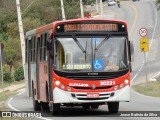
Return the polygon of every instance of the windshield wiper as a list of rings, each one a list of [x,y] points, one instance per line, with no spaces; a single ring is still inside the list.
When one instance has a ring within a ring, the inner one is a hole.
[[[96,48],[95,46],[95,51],[99,49],[110,37],[110,35],[108,35]]]
[[[108,35],[96,48],[96,41],[95,39],[95,44],[94,55],[93,56],[95,60],[95,57],[96,53],[101,46],[110,38],[110,35]]]
[[[75,35],[72,35],[72,36],[74,40],[82,51],[84,54],[85,52],[85,62],[86,60],[86,54],[87,46],[87,42],[86,40],[86,45],[84,50],[83,47],[79,42]]]
[[[86,52],[85,48],[84,50],[83,47],[79,42],[77,38],[76,39],[75,35],[72,35],[72,36],[74,40],[82,51],[83,53],[87,53]]]

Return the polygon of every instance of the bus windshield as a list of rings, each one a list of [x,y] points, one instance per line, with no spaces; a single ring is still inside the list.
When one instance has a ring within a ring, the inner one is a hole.
[[[54,53],[55,51],[55,56],[54,65],[56,66],[55,69],[59,71],[78,72],[114,72],[125,69],[128,67],[128,61],[126,43],[126,38],[124,37],[116,36],[118,37],[108,36],[91,36],[87,37],[81,36],[73,36],[73,35],[69,37],[56,37],[55,40],[55,48]]]

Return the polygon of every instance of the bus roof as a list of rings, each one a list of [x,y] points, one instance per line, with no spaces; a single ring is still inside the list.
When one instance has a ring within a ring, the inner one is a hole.
[[[119,22],[126,25],[127,27],[127,23],[125,21],[119,20],[110,20],[102,18],[80,18],[76,19],[71,19],[67,20],[55,21],[49,24],[42,26],[39,27],[33,30],[27,32],[26,35],[27,36],[34,34],[43,32],[47,30],[51,30],[55,24],[55,26],[58,24],[70,22],[75,22],[84,21],[82,22],[89,21],[95,21],[110,22]]]
[[[31,30],[27,32],[26,31],[26,36],[28,36],[32,35],[36,33],[36,29],[32,29],[34,30]]]
[[[72,19],[60,21],[56,21],[54,22],[55,24],[62,23],[72,22],[85,21],[98,21],[111,22],[120,22],[126,25],[127,23],[125,21],[119,20],[109,20],[111,19],[107,20],[109,19],[99,18],[79,18],[77,19]]]

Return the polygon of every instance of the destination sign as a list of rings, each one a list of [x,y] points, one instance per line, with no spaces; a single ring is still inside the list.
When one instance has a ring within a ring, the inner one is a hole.
[[[113,32],[111,33],[123,32],[127,33],[127,27],[124,23],[118,22],[106,22],[98,21],[100,22],[95,21],[97,22],[93,21],[95,22],[91,21],[86,21],[88,22],[78,22],[62,23],[57,25],[56,28],[56,33],[65,33],[63,32],[70,33],[74,32],[81,33],[83,32],[84,33],[92,32],[90,33],[94,32],[94,35],[96,31],[96,33],[107,32]]]
[[[108,23],[104,24],[92,24],[94,23],[90,24],[83,24],[85,23],[79,24],[80,23],[76,24],[65,24],[64,27],[64,31],[67,32],[82,31],[118,31],[118,25],[116,24],[106,24]]]

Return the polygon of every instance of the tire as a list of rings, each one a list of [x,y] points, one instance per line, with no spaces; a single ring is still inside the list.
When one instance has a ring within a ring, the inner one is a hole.
[[[48,102],[43,102],[41,103],[43,111],[49,111],[49,107]]]
[[[91,105],[91,109],[98,109],[99,107],[99,105]]]
[[[119,102],[109,102],[107,103],[108,105],[108,109],[110,113],[117,113],[119,109]]]
[[[52,103],[54,104],[51,104],[49,108],[50,108],[50,113],[53,115],[58,115],[60,111],[60,104],[56,103],[57,104]]]
[[[85,109],[90,109],[90,105],[83,105],[82,108]]]
[[[33,86],[32,87],[32,94],[33,106],[34,110],[37,111],[41,110],[41,103],[38,102],[38,100],[35,100],[35,92]]]

